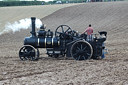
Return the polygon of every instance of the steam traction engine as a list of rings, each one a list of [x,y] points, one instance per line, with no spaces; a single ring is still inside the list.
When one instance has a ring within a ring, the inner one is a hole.
[[[86,60],[91,58],[95,59],[104,58],[104,54],[103,50],[105,49],[104,42],[106,40],[107,32],[104,31],[100,32],[99,31],[99,36],[98,38],[96,34],[91,36],[91,38],[87,38],[89,37],[85,34],[80,34],[70,28],[69,26],[65,25],[61,25],[55,30],[55,34],[53,37],[53,32],[49,30],[47,31],[45,31],[45,27],[43,25],[38,32],[38,35],[36,34],[35,29],[35,22],[36,18],[34,17],[31,18],[32,22],[32,31],[29,33],[33,34],[29,37],[26,37],[24,41],[24,46],[20,49],[19,54],[20,59],[23,60],[38,60],[40,55],[39,52],[38,48],[46,48],[48,56],[56,58],[61,57],[59,56],[64,57],[66,54],[66,57],[72,57],[76,60]]]

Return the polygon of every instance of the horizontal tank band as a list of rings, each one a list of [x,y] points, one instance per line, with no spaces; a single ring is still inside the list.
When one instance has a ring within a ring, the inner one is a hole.
[[[53,37],[52,39],[52,48],[53,46]]]
[[[60,45],[60,41],[58,41],[58,45]]]
[[[46,37],[45,39],[45,49],[46,47]]]
[[[40,43],[39,42],[39,37],[38,40],[38,47]]]

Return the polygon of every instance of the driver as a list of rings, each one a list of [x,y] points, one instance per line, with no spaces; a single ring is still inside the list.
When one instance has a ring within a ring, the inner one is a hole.
[[[86,32],[87,34],[87,41],[91,41],[92,39],[93,27],[92,29],[91,24],[89,24],[89,26],[82,34]]]

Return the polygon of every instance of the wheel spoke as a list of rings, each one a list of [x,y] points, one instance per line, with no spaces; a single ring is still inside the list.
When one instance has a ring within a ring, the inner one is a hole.
[[[77,51],[74,55],[73,53],[73,56],[77,55],[78,53]]]
[[[86,53],[89,57],[91,54],[87,53]]]
[[[78,50],[81,50],[79,49],[81,48],[77,47]]]
[[[81,51],[83,47],[81,43]]]
[[[24,52],[20,52],[20,56],[24,56]]]
[[[32,56],[31,55],[30,60],[34,61],[32,60],[35,60],[35,58],[36,57]]]
[[[21,61],[22,60],[24,60],[26,59],[22,56],[20,56]]]
[[[30,52],[30,55],[33,56],[35,55],[35,52]]]
[[[56,32],[59,34],[61,34],[61,32]]]
[[[78,60],[80,60],[80,56],[79,54]]]
[[[82,49],[84,51],[87,47],[87,46]]]
[[[66,33],[70,28],[69,28],[64,32]]]
[[[61,29],[62,27],[62,33],[64,33],[64,29],[62,24]]]
[[[85,61],[85,56],[83,56],[83,57]]]

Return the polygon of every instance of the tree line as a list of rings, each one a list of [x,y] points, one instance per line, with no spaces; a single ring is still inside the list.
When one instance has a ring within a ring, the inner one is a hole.
[[[41,4],[46,2],[41,1],[17,1],[19,0],[15,1],[10,1],[12,0],[8,1],[0,1],[0,7],[9,6],[23,6],[36,5],[43,5]]]
[[[67,3],[65,4],[70,3],[83,3],[87,1],[88,0],[55,0],[47,2],[43,1],[36,1],[38,0],[31,1],[27,1],[13,0],[3,0],[5,1],[0,1],[0,7],[11,6],[23,6],[36,5],[42,5],[55,4],[63,4]],[[100,2],[104,1],[106,2],[109,1],[125,1],[123,0],[89,0],[92,2],[97,2],[102,1]],[[59,3],[56,2],[60,1],[59,2]]]
[[[31,1],[27,1],[13,0],[3,0],[5,1],[0,1],[0,7],[9,6],[23,6],[36,5],[42,5],[55,4],[59,4],[72,3],[79,3],[86,2],[86,0],[56,0],[47,2],[43,1],[36,1],[38,0]],[[56,3],[57,1],[61,1],[63,3]]]

